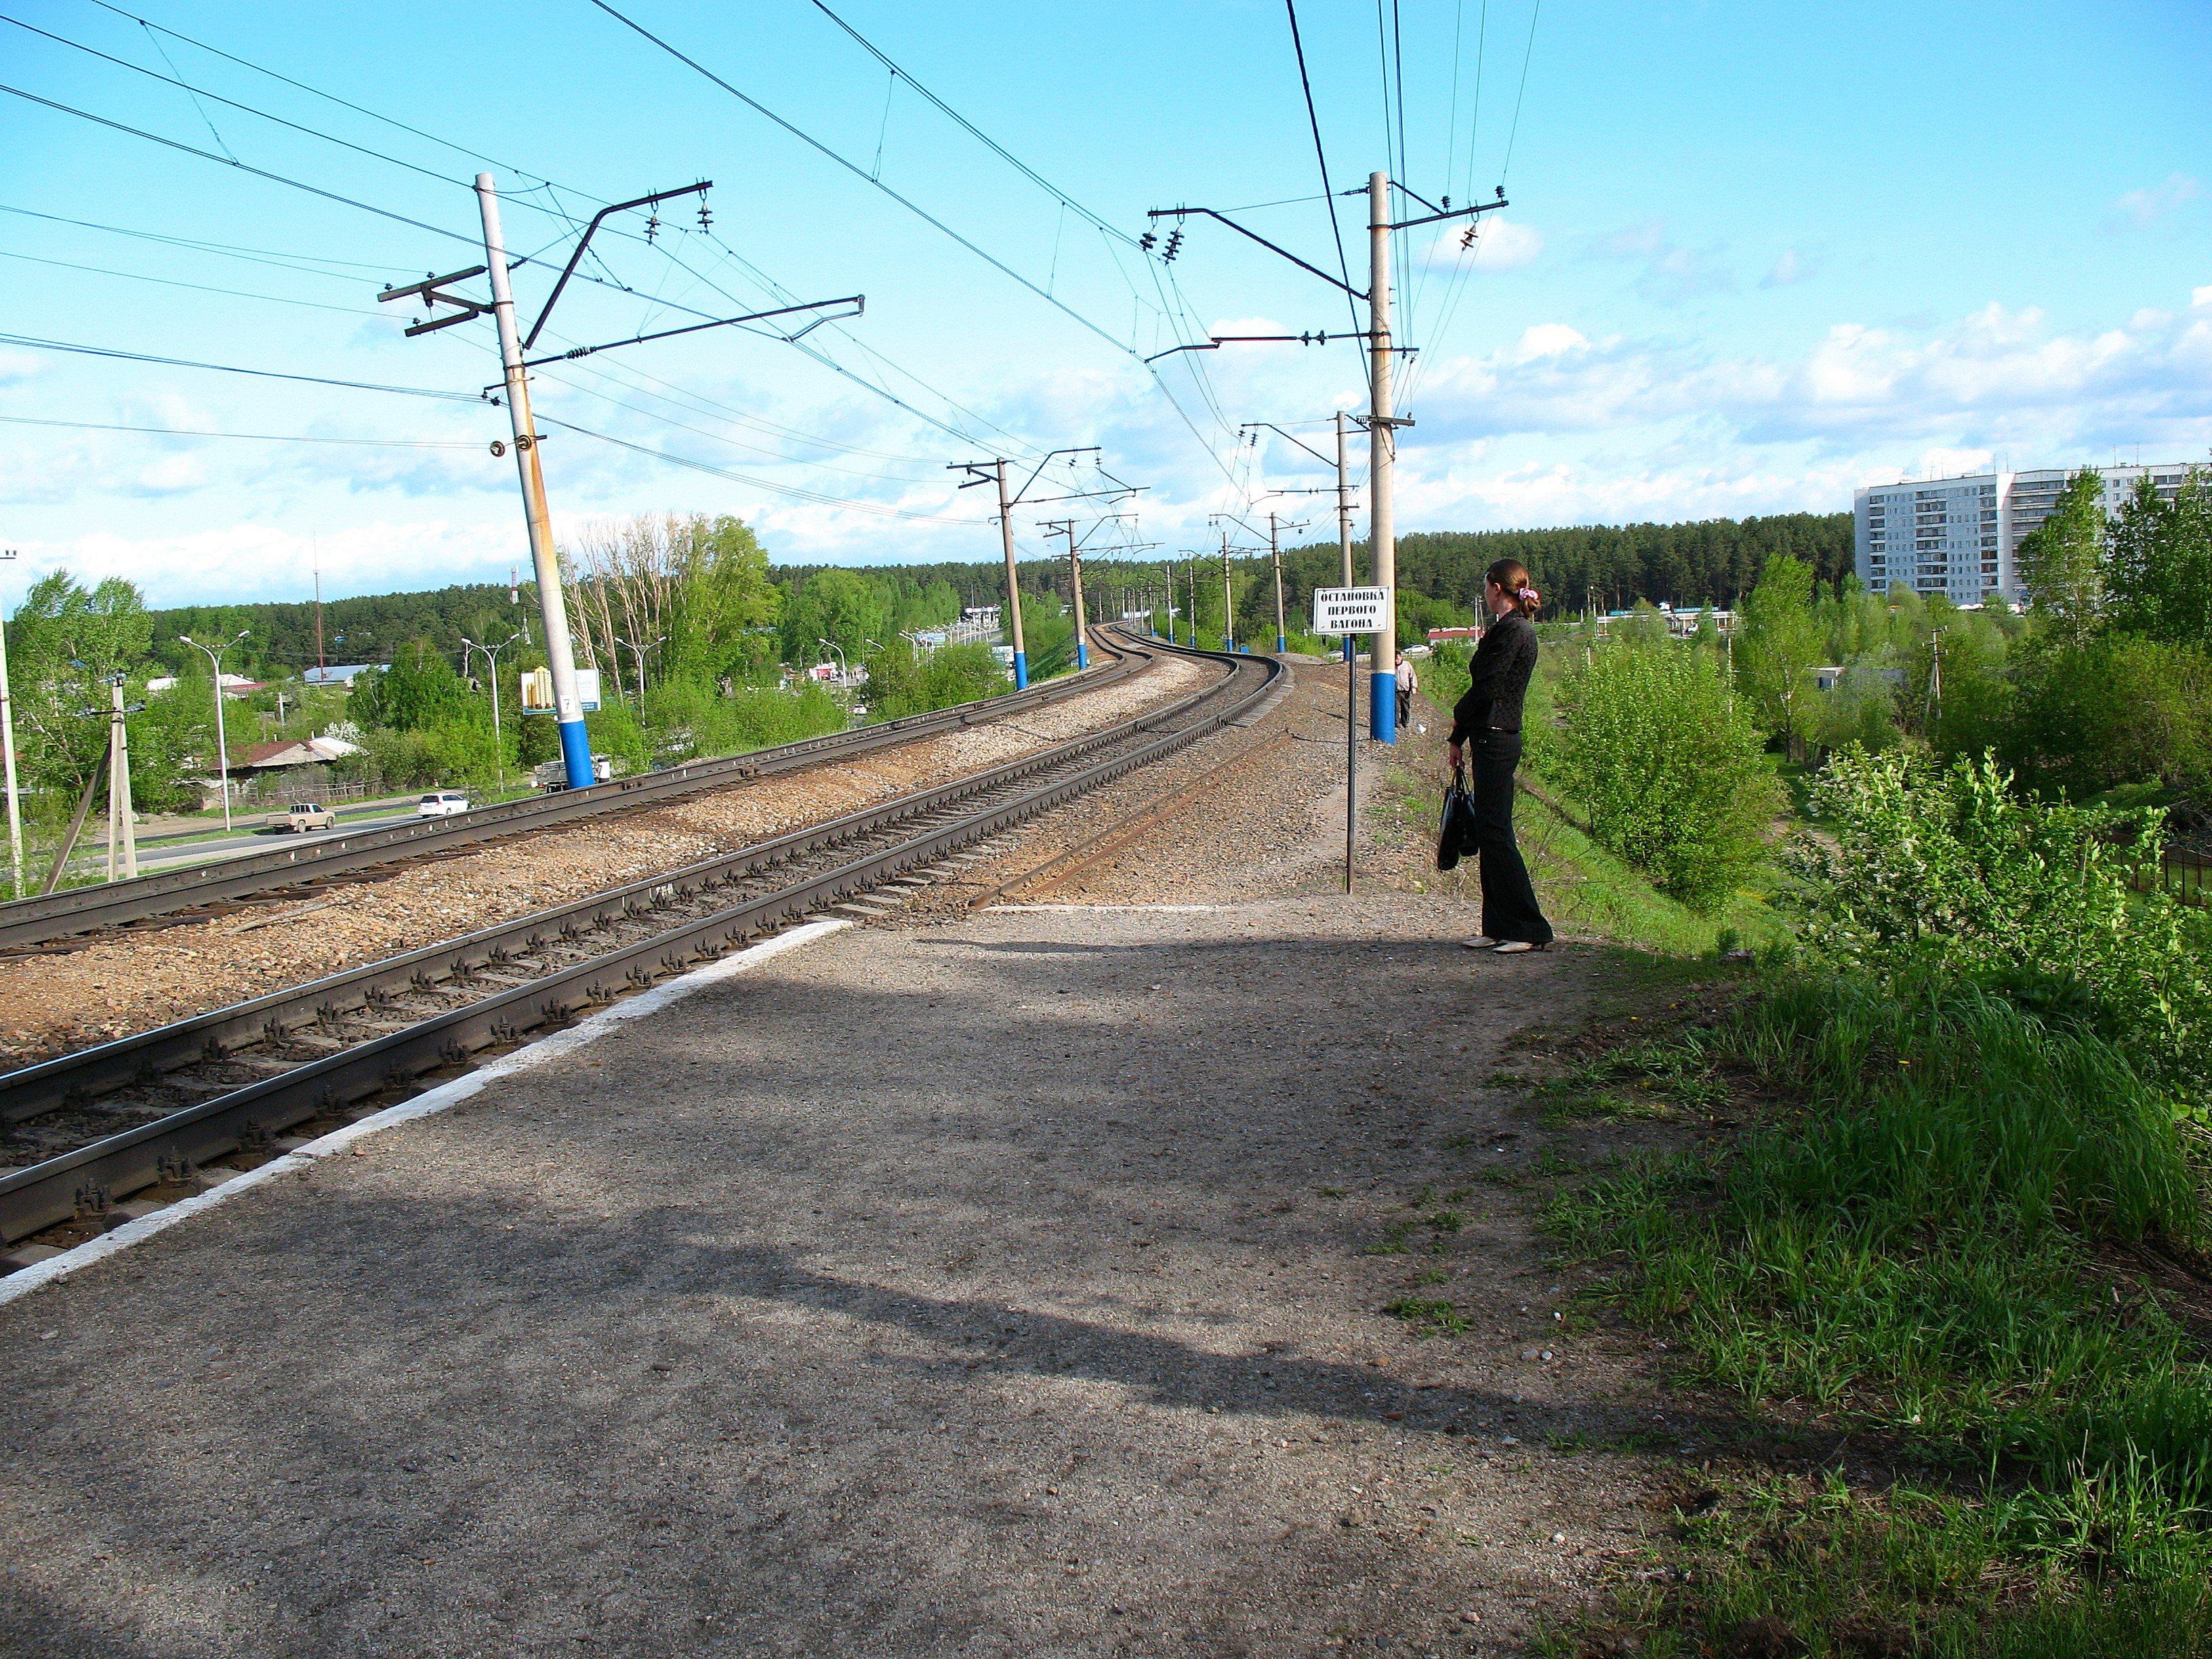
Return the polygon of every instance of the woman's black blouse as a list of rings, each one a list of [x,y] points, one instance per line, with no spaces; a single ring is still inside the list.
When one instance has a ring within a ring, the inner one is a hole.
[[[1533,622],[1516,612],[1498,619],[1486,632],[1473,659],[1470,687],[1455,705],[1449,741],[1457,744],[1487,729],[1517,733],[1521,729],[1525,692],[1537,659],[1537,636]]]

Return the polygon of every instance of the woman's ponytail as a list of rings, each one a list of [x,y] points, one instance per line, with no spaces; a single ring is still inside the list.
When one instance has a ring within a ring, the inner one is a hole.
[[[1532,618],[1540,605],[1540,596],[1534,586],[1526,566],[1518,561],[1508,558],[1496,561],[1486,572],[1486,581],[1499,586],[1514,600],[1518,614]]]

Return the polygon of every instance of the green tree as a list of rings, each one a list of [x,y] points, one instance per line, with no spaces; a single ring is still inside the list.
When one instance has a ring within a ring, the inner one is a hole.
[[[1656,885],[1692,908],[1708,912],[1721,906],[1765,853],[1762,830],[1779,803],[1778,789],[1763,758],[1764,739],[1741,700],[1732,696],[1711,653],[1674,641],[1624,639],[1596,647],[1587,666],[1571,668],[1560,679],[1558,697],[1567,720],[1546,763],[1560,784],[1583,805],[1595,840],[1649,873]]]
[[[33,788],[71,796],[96,772],[106,749],[111,681],[124,680],[126,703],[143,703],[153,623],[135,586],[118,578],[106,579],[89,590],[66,572],[56,571],[33,585],[8,625],[12,695],[23,779]],[[166,804],[176,791],[175,752],[160,732],[160,718],[149,721],[143,714],[131,719],[133,793],[148,805]]]
[[[2114,624],[2166,641],[2212,648],[2212,474],[2191,466],[2171,503],[2160,501],[2151,476],[2142,475],[2109,533],[2111,613]]]
[[[1744,606],[1741,629],[1735,648],[1736,672],[1760,726],[1785,739],[1793,758],[1800,758],[1815,725],[1817,693],[1809,672],[1820,664],[1824,645],[1814,617],[1814,569],[1786,554],[1769,560]]]
[[[883,586],[868,574],[832,567],[810,572],[786,599],[783,642],[785,660],[795,663],[818,661],[823,656],[821,640],[827,639],[843,649],[848,660],[865,657],[868,638],[884,641],[890,627],[890,605]]]
[[[426,639],[400,647],[390,666],[357,677],[346,704],[346,717],[364,727],[383,727],[398,731],[426,731],[468,719],[473,696],[450,659]],[[489,702],[485,703],[485,721],[489,723]]]
[[[2106,521],[2102,477],[2094,469],[2085,468],[2070,479],[2049,516],[2021,542],[2015,554],[2016,570],[2028,593],[2031,612],[2043,619],[2055,638],[2072,646],[2083,643],[2101,623],[2105,593]]]

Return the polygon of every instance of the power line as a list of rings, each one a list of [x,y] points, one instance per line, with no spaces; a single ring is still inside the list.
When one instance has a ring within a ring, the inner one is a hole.
[[[196,100],[202,96],[287,128],[456,187],[469,187],[462,181],[428,169],[191,85],[36,27],[2,13],[0,21],[114,65],[184,90]],[[242,166],[224,145],[227,161],[234,166]]]
[[[0,415],[0,422],[17,425],[213,439],[228,439],[333,445],[446,449],[477,449],[482,446],[475,440],[418,440],[349,438],[242,433],[89,422]]]
[[[196,48],[373,119],[471,158],[526,177],[544,177],[382,114],[172,29],[149,22],[103,0],[90,0],[90,3],[152,32],[167,35]]]
[[[371,314],[362,309],[237,290],[47,258],[0,249],[0,257],[58,268],[217,295],[355,315]]]
[[[1293,0],[1285,0],[1297,69],[1322,184],[1322,199],[1327,203],[1348,309],[1355,333],[1358,326],[1358,307],[1350,295],[1352,285],[1338,214],[1335,195],[1330,183],[1327,161]],[[1366,351],[1359,350],[1364,376],[1372,373]]]
[[[35,94],[14,86],[0,83],[0,92],[167,148],[222,165],[452,240],[475,246],[473,239],[411,217],[228,158]]]
[[[163,356],[0,332],[0,344],[172,367],[180,367],[254,377],[472,404],[481,401],[476,393],[353,381],[319,376],[264,370]]]
[[[737,100],[905,208],[955,242],[1110,344],[1133,356],[1133,352],[1108,331],[974,243],[922,207],[738,88],[603,0],[589,0],[591,3]]]
[[[1509,170],[1515,142],[1517,138],[1517,127],[1525,95],[1526,85],[1540,9],[1541,0],[1535,0],[1532,9],[1531,24],[1514,114],[1509,133],[1509,141],[1500,173],[1501,185]]]
[[[836,497],[744,475],[714,465],[677,455],[541,415],[536,417],[539,423],[585,435],[672,465],[693,470],[792,498],[880,517],[970,527],[988,521],[981,520],[949,518],[873,503]]]
[[[989,137],[927,88],[820,0],[811,0],[816,8],[887,69],[951,120],[1065,207],[1077,213],[1103,232],[1136,246],[1135,240],[1088,210]]]
[[[356,281],[360,279],[334,271],[309,270],[309,264],[347,266],[351,270],[389,275],[394,268],[389,264],[339,260],[319,256],[286,254],[270,250],[258,250],[80,220],[0,204],[1,212],[232,257],[337,280]]]

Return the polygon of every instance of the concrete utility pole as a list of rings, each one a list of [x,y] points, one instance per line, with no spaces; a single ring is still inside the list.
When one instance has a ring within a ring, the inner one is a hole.
[[[1370,215],[1370,533],[1374,585],[1384,592],[1370,662],[1370,733],[1376,741],[1394,744],[1396,737],[1395,556],[1393,474],[1395,434],[1392,392],[1391,301],[1389,240],[1391,230],[1389,175],[1381,170],[1370,174],[1369,191]]]
[[[1009,641],[1012,647],[1016,689],[1026,688],[1029,679],[1010,504],[1007,490],[1006,461],[1000,458],[994,465],[1006,574],[1007,600],[1006,619]]]
[[[1348,588],[1355,585],[1348,479],[1346,416],[1340,409],[1335,416],[1337,486],[1337,511],[1341,561],[1341,583]],[[1355,636],[1346,634],[1343,641],[1343,656],[1348,668],[1356,659]]]
[[[127,726],[122,681],[118,676],[111,684],[112,699],[110,721],[106,880],[118,879],[118,848],[121,848],[123,878],[135,878],[138,873],[136,848],[134,817],[130,775]]]
[[[1073,522],[1070,520],[1064,526],[1068,546],[1074,626],[1074,645],[1076,665],[1079,672],[1088,668],[1087,648],[1084,639],[1085,619],[1080,558]]]
[[[231,795],[228,772],[227,738],[224,720],[220,661],[222,654],[246,637],[249,630],[241,630],[240,635],[217,647],[210,647],[186,636],[179,636],[179,641],[203,651],[210,657],[214,686],[214,712],[218,747],[220,784],[222,793],[225,829],[227,833],[232,829]]]
[[[1269,540],[1273,568],[1277,626],[1275,652],[1279,656],[1285,653],[1287,647],[1281,562],[1279,554],[1278,515],[1271,511],[1269,517]]]
[[[23,847],[16,755],[13,725],[12,702],[6,652],[4,608],[0,608],[0,767],[4,767],[4,784],[13,883],[11,896],[16,899],[24,896]],[[18,555],[12,550],[0,553],[0,562],[12,562]]]
[[[1222,571],[1224,580],[1224,608],[1223,645],[1224,651],[1233,653],[1237,651],[1234,631],[1233,603],[1231,574],[1229,536],[1225,531],[1222,533]]]
[[[590,746],[578,687],[573,647],[527,390],[527,384],[493,174],[486,172],[476,177],[504,382],[539,601],[568,787],[589,788],[594,781]]]

